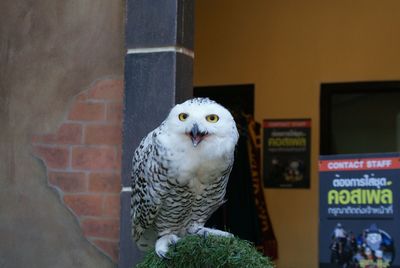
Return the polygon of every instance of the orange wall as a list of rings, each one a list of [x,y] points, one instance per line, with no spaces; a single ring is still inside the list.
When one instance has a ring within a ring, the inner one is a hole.
[[[194,80],[196,86],[207,85],[254,83],[256,87],[256,120],[261,121],[265,118],[312,118],[312,166],[311,189],[303,190],[265,190],[266,197],[270,214],[278,240],[280,257],[277,263],[279,268],[310,268],[318,266],[318,183],[317,162],[319,151],[319,87],[322,82],[362,81],[375,80],[400,80],[400,17],[397,13],[400,9],[400,1],[350,0],[327,1],[307,0],[298,1],[258,0],[246,1],[230,0],[196,0],[196,24]]]

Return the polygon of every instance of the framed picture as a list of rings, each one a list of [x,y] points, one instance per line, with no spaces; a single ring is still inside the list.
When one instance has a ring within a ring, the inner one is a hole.
[[[263,163],[264,187],[269,188],[310,188],[310,166],[311,134],[311,119],[266,119],[263,123],[264,136],[263,155]]]

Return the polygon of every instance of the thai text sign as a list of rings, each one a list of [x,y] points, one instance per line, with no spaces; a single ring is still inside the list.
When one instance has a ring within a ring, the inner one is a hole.
[[[395,252],[400,246],[400,153],[386,154],[343,155],[321,156],[319,161],[320,181],[320,205],[319,250],[320,268],[341,267],[379,268],[388,267],[396,268],[400,267],[400,259]]]
[[[396,157],[387,157],[385,158],[335,159],[321,160],[319,164],[321,180],[323,180],[323,185],[321,185],[321,195],[325,197],[327,206],[324,212],[326,217],[339,217],[343,218],[348,217],[393,217],[394,212],[393,199],[394,189],[398,189],[397,177],[400,169],[400,158]]]
[[[264,183],[265,187],[272,188],[310,188],[310,162],[311,140],[311,119],[266,119],[263,124],[264,136],[263,157]]]

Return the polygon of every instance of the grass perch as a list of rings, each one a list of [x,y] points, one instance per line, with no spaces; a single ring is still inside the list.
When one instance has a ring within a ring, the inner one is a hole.
[[[267,257],[264,256],[253,247],[248,241],[242,240],[236,237],[228,238],[229,237],[214,236],[210,235],[206,237],[194,235],[190,235],[183,238],[175,245],[170,246],[167,256],[170,259],[162,259],[156,255],[154,250],[149,252],[141,263],[136,266],[136,268],[218,268],[245,267],[252,268],[256,267],[271,268],[275,267],[274,263]]]

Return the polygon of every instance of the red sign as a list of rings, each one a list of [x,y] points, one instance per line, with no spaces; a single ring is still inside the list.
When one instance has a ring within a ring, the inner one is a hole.
[[[319,169],[321,172],[328,171],[341,171],[364,170],[381,170],[400,169],[400,157],[393,157],[391,158],[372,158],[350,159],[324,160],[319,161]]]
[[[311,120],[307,119],[308,120],[297,120],[289,121],[291,120],[283,121],[278,121],[264,120],[264,128],[297,128],[295,127],[304,128],[310,128],[311,126]]]

